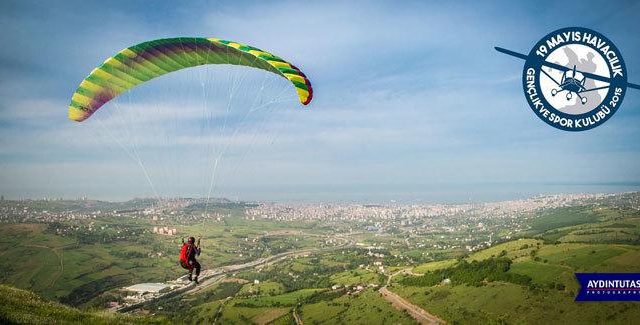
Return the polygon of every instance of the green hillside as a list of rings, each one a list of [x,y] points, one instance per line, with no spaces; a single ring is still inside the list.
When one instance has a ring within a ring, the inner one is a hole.
[[[575,303],[574,300],[578,287],[574,272],[633,272],[640,264],[640,249],[637,245],[572,243],[542,244],[539,240],[523,239],[500,244],[473,254],[468,258],[446,268],[424,268],[427,272],[422,276],[398,278],[391,289],[414,303],[452,323],[530,323],[534,324],[547,323],[579,324],[594,323],[630,324],[635,322],[640,316],[636,303],[626,302]],[[440,284],[443,278],[450,278],[452,284],[446,285]],[[507,268],[504,261],[512,261]]]
[[[106,311],[96,312],[86,312],[54,302],[46,300],[35,294],[24,290],[18,289],[4,285],[0,285],[0,323],[5,324],[120,324],[124,323],[131,324],[164,324],[168,322],[160,318],[129,316]]]

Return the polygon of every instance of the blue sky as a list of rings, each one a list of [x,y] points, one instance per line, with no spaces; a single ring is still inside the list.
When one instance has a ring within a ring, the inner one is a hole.
[[[621,110],[605,124],[590,131],[575,133],[555,130],[537,118],[527,106],[520,83],[522,62],[494,52],[495,45],[527,53],[536,41],[553,30],[569,26],[590,27],[609,37],[623,52],[631,82],[640,82],[639,6],[638,2],[580,1],[518,3],[514,1],[441,3],[381,1],[189,1],[176,5],[177,1],[17,1],[0,2],[0,151],[0,193],[6,197],[79,196],[112,199],[159,195],[207,195],[212,153],[201,154],[202,142],[166,139],[178,130],[168,117],[153,127],[158,133],[145,137],[136,123],[127,125],[142,137],[137,150],[153,152],[155,158],[141,159],[157,189],[154,193],[138,163],[114,144],[96,124],[79,126],[66,119],[67,104],[78,83],[100,62],[120,49],[150,39],[181,36],[217,37],[247,43],[270,51],[296,64],[310,77],[315,89],[314,100],[307,110],[291,105],[261,120],[248,121],[229,145],[242,159],[229,158],[221,168],[213,195],[244,199],[372,201],[454,201],[496,199],[554,192],[630,190],[640,184],[640,91],[628,91]],[[183,72],[131,92],[136,112],[168,110],[203,105],[196,89],[203,75],[211,79],[215,71]],[[171,132],[161,129],[162,123],[175,127]],[[178,186],[170,187],[178,182],[173,175],[184,174]],[[196,174],[196,167],[195,160],[204,160]]]

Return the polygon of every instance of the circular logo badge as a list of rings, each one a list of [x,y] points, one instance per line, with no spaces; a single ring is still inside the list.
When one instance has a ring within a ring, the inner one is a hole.
[[[526,58],[523,74],[523,85],[526,98],[531,108],[537,116],[551,126],[568,131],[584,131],[600,125],[609,119],[620,106],[627,89],[627,72],[621,53],[611,41],[598,32],[585,28],[572,27],[557,30],[547,35],[537,43]]]

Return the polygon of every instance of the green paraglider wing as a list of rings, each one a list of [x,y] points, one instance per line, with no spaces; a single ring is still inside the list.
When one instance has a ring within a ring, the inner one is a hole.
[[[227,64],[247,66],[265,70],[279,75],[287,79],[293,84],[302,104],[306,105],[312,100],[313,92],[310,82],[302,72],[295,66],[272,54],[253,47],[234,42],[212,38],[192,38],[182,37],[149,41],[124,49],[93,70],[81,83],[72,97],[68,112],[69,119],[80,122],[86,120],[97,110],[110,100],[140,84],[165,74],[175,71],[191,67],[209,64]]]

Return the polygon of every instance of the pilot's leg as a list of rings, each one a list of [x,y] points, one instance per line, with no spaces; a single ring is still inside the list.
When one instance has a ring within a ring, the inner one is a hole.
[[[194,266],[193,264],[195,271],[195,273],[196,279],[199,275],[201,270],[201,266],[199,262],[195,261],[194,262]]]

